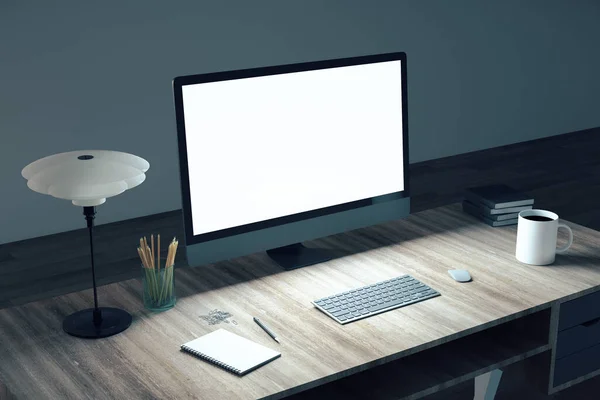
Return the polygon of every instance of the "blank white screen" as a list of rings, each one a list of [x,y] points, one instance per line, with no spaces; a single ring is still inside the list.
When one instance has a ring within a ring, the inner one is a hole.
[[[193,231],[196,235],[404,190],[402,134],[401,61],[379,63],[182,86]]]

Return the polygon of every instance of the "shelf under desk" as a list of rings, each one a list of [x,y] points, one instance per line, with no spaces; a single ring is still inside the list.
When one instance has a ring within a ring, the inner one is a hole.
[[[339,397],[349,400],[359,399],[382,400],[402,399],[415,400],[467,381],[492,370],[502,368],[549,350],[549,341],[550,309],[546,309],[474,334],[411,355],[365,371],[340,379],[328,385],[323,385],[289,397],[288,400],[325,400]]]
[[[208,266],[176,271],[176,289],[179,299],[174,309],[158,314],[147,312],[141,304],[141,281],[136,279],[101,287],[99,291],[100,304],[126,309],[134,315],[134,322],[128,330],[116,336],[96,341],[78,339],[62,333],[62,320],[67,314],[92,305],[92,291],[83,291],[0,311],[0,379],[17,398],[124,398],[277,399],[380,366],[548,308],[555,304],[596,290],[600,284],[600,232],[567,222],[573,228],[574,244],[567,254],[558,256],[554,265],[542,267],[521,264],[514,259],[516,226],[492,228],[463,213],[458,204],[413,214],[406,219],[309,242],[309,246],[329,247],[348,252],[345,257],[285,273],[262,253]],[[442,296],[342,326],[314,308],[310,300],[408,273],[439,291]],[[280,351],[282,357],[241,378],[179,351],[180,344],[221,327]],[[446,270],[466,267],[471,273],[474,281],[463,285],[452,280]],[[210,325],[201,317],[216,309],[232,314],[225,323]],[[278,346],[251,319],[258,316],[277,333],[282,343]]]

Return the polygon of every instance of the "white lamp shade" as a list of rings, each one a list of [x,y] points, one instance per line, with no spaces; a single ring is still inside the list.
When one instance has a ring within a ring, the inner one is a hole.
[[[74,205],[81,206],[95,206],[104,203],[108,197],[115,196],[142,183],[145,179],[145,173],[149,168],[149,163],[144,159],[134,155],[116,151],[94,150],[83,150],[57,154],[40,159],[26,166],[22,171],[22,176],[28,180],[27,184],[29,188],[37,192],[50,195],[57,198],[71,200]]]

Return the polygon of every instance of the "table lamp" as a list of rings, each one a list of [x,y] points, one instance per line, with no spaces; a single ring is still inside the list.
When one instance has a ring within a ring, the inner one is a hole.
[[[93,244],[93,228],[96,211],[95,207],[104,203],[108,197],[115,196],[142,183],[145,179],[145,173],[149,168],[149,163],[140,157],[123,152],[99,150],[86,150],[61,153],[42,158],[26,166],[22,171],[22,176],[28,181],[27,186],[34,191],[62,199],[71,200],[74,205],[82,207],[89,231],[94,302],[94,307],[76,312],[66,317],[63,322],[63,330],[70,335],[86,338],[104,338],[121,332],[129,327],[132,321],[132,316],[124,310],[108,307],[98,307]]]

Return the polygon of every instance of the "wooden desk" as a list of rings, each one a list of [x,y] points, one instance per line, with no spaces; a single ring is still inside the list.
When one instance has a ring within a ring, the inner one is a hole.
[[[179,299],[175,309],[155,315],[144,310],[140,300],[141,280],[131,280],[99,288],[101,305],[125,308],[135,316],[132,326],[122,334],[96,341],[78,339],[62,333],[62,318],[93,303],[91,291],[79,292],[0,311],[0,379],[17,398],[53,399],[170,398],[231,399],[280,398],[424,351],[448,342],[479,332],[483,334],[498,325],[531,314],[543,320],[548,316],[538,313],[559,303],[596,290],[600,284],[600,232],[571,223],[575,242],[567,255],[559,256],[553,266],[529,266],[518,263],[514,258],[516,227],[492,228],[463,213],[458,204],[413,214],[406,219],[310,242],[306,245],[336,248],[348,252],[347,256],[321,264],[287,272],[283,271],[262,253],[206,267],[177,271],[176,282]],[[342,326],[314,308],[309,301],[340,291],[405,274],[410,274],[439,291],[442,296]],[[214,330],[222,327],[282,352],[282,357],[242,378],[236,376],[179,351],[180,344]],[[201,316],[215,309],[231,313],[230,322],[210,326]],[[475,280],[467,285],[454,282],[446,272],[453,268],[467,268]],[[252,320],[252,316],[259,316],[277,333],[282,343],[278,346]],[[528,350],[533,354],[551,348],[551,341],[543,339]]]

